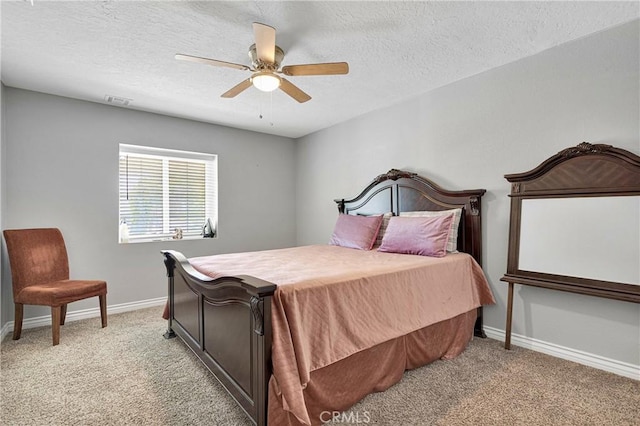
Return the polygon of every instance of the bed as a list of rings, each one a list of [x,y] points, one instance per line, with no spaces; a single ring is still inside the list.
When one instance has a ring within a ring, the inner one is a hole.
[[[371,217],[392,213],[395,217],[410,212],[461,209],[457,240],[458,252],[439,258],[354,249],[331,245],[308,246],[257,252],[210,256],[188,259],[178,251],[163,251],[168,278],[169,299],[165,313],[168,323],[167,338],[179,336],[221,383],[255,424],[290,425],[324,423],[372,392],[384,390],[400,380],[405,370],[421,366],[440,358],[453,358],[463,351],[474,334],[482,338],[482,305],[495,302],[481,268],[481,200],[484,190],[449,191],[414,173],[394,169],[377,177],[355,198],[335,200],[340,214]]]

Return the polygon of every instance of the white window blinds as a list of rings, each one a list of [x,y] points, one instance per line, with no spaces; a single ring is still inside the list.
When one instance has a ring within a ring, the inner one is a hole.
[[[214,226],[217,222],[217,155],[168,150],[121,144],[119,162],[119,209],[122,235],[122,224],[126,223],[127,236],[125,240],[136,241],[170,238],[179,235],[183,237],[200,237],[206,220],[209,219]],[[121,242],[126,242],[120,235]]]

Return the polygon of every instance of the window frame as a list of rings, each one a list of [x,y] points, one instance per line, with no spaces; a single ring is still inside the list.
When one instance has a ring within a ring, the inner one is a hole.
[[[175,231],[171,230],[170,219],[169,180],[169,161],[191,162],[205,165],[204,189],[205,197],[205,215],[201,225],[205,224],[205,220],[210,219],[214,230],[214,236],[206,238],[217,238],[218,218],[218,155],[216,154],[134,145],[120,143],[119,147],[118,164],[118,218],[120,224],[118,234],[118,240],[120,244],[138,243],[160,241],[170,241],[193,240],[205,238],[201,233],[183,233],[182,238],[176,238]],[[158,159],[162,160],[162,233],[157,234],[129,235],[127,230],[126,235],[123,239],[122,219],[123,214],[122,197],[122,181],[121,158],[127,155],[143,158]]]

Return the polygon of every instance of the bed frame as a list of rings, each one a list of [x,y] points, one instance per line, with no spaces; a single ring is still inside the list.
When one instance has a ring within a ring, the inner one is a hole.
[[[186,257],[179,252],[168,250],[163,252],[168,279],[169,309],[168,329],[164,338],[179,336],[234,398],[255,424],[266,425],[268,384],[271,373],[271,298],[277,286],[272,283],[249,276],[232,276],[213,279],[198,272],[190,265]],[[482,265],[481,199],[485,189],[457,191],[444,190],[429,180],[414,173],[393,169],[387,173],[377,176],[356,198],[335,200],[340,213],[369,215],[392,212],[396,215],[404,211],[463,209],[459,228],[458,249],[471,255]],[[479,307],[474,334],[486,338],[482,330],[482,311]]]

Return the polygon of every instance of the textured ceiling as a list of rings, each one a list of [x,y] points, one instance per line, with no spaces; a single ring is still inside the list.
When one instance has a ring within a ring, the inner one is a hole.
[[[412,97],[444,85],[539,52],[568,41],[639,18],[640,2],[277,2],[273,1],[233,2],[143,1],[138,2],[92,1],[32,1],[1,1],[2,44],[1,75],[4,85],[102,103],[106,94],[133,100],[127,108],[153,112],[296,138]],[[250,65],[247,49],[253,42],[252,24],[255,20],[277,28],[277,43],[285,52],[284,65],[344,61],[350,64],[350,74],[339,76],[304,76],[288,78],[314,99],[301,105],[279,90],[269,95],[250,88],[233,99],[223,99],[219,95],[249,76],[250,72],[174,60],[176,52]]]

